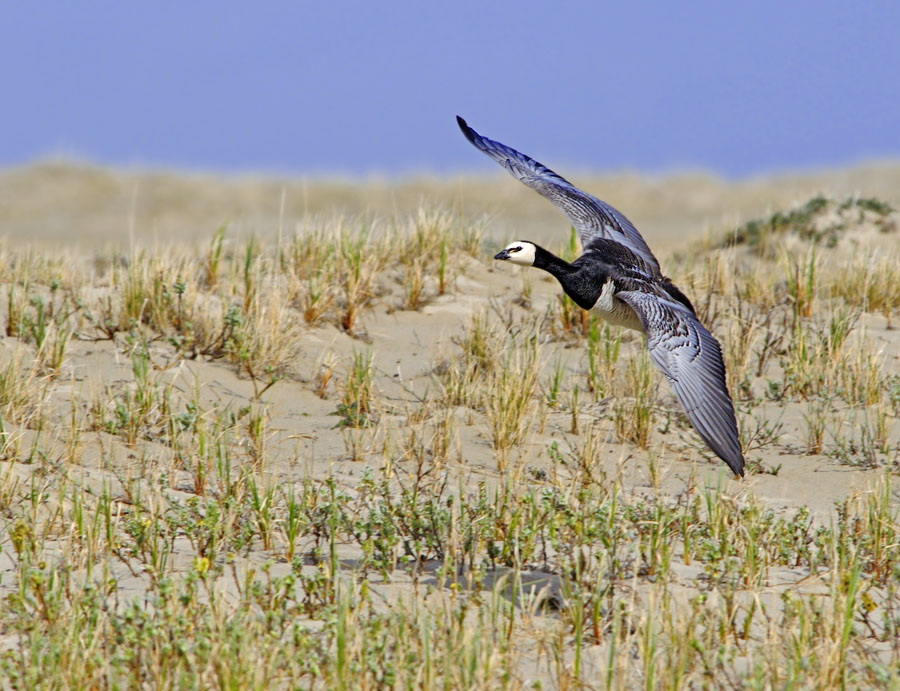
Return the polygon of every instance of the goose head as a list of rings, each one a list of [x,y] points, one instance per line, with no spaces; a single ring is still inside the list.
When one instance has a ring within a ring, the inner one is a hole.
[[[536,247],[534,243],[523,241],[517,241],[510,244],[495,255],[493,259],[509,261],[512,263],[525,266],[533,266],[536,256]]]

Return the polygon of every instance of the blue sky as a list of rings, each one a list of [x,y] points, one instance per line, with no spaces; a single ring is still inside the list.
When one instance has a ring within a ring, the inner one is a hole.
[[[516,147],[561,170],[638,170],[654,172],[700,167],[734,177],[784,169],[840,165],[875,158],[900,158],[900,3],[894,2],[598,2],[404,2],[305,2],[5,3],[0,10],[0,76],[4,93],[0,167],[60,154],[101,163],[179,167],[201,170],[352,174],[478,171],[491,169],[458,133],[453,116],[461,113],[478,131]]]

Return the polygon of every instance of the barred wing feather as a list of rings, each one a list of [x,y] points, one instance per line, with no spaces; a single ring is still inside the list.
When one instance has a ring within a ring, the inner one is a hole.
[[[616,297],[631,306],[640,319],[645,332],[651,359],[664,374],[671,385],[678,400],[694,427],[712,451],[726,462],[735,475],[744,476],[744,461],[732,401],[727,389],[724,364],[719,343],[697,319],[683,306],[652,294],[636,291],[616,292]]]
[[[659,263],[636,228],[621,212],[599,199],[582,191],[542,164],[516,150],[501,143],[482,136],[469,126],[463,118],[457,116],[459,127],[470,143],[497,162],[519,180],[545,197],[564,212],[580,236],[584,248],[597,236],[620,242],[647,262],[655,271],[659,272]]]

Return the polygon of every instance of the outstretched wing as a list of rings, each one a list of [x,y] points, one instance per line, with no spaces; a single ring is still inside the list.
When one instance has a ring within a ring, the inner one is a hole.
[[[516,178],[542,195],[562,210],[580,235],[583,248],[587,246],[593,238],[602,237],[620,242],[642,258],[655,270],[659,271],[658,262],[640,234],[631,222],[616,209],[599,199],[582,191],[542,164],[508,146],[479,135],[475,130],[468,126],[464,119],[457,116],[459,126],[466,138],[476,147],[504,167]]]
[[[616,297],[628,304],[639,317],[646,335],[651,359],[666,376],[689,419],[708,446],[723,460],[736,475],[744,476],[744,461],[732,401],[727,389],[724,364],[719,343],[696,318],[682,305],[651,294],[637,291],[616,292]]]

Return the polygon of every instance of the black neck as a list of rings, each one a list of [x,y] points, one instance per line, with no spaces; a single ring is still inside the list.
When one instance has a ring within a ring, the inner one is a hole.
[[[557,278],[567,295],[582,308],[589,309],[594,306],[599,296],[604,281],[590,280],[581,271],[582,267],[568,262],[539,246],[535,245],[536,249],[533,266],[546,271]]]
[[[570,263],[539,246],[535,245],[535,257],[533,265],[535,267],[549,272],[562,282],[564,277],[570,275],[576,271],[575,267]]]

